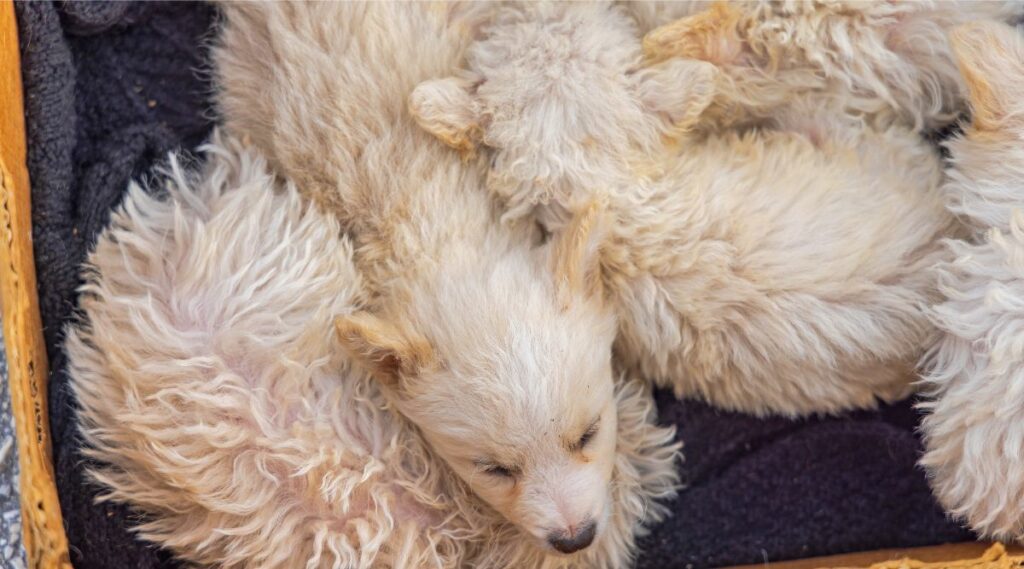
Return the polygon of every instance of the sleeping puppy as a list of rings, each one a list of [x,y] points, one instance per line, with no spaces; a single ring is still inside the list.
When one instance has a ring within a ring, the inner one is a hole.
[[[948,143],[952,158],[946,189],[951,209],[975,229],[974,238],[949,242],[955,259],[938,268],[944,300],[933,308],[933,318],[943,333],[942,340],[930,355],[927,382],[932,399],[923,406],[930,412],[923,423],[926,451],[921,463],[928,469],[934,491],[944,507],[984,537],[1019,540],[1024,536],[1024,431],[1020,422],[1024,407],[1024,350],[1020,347],[1024,332],[1024,109],[1024,40],[1019,31],[1002,24],[974,24],[955,30],[951,39],[970,94],[972,118],[962,134]]]
[[[781,110],[789,108],[792,100],[811,94],[835,107],[836,111],[853,115],[876,127],[899,124],[919,130],[935,130],[950,124],[966,109],[966,91],[949,46],[948,32],[958,25],[975,21],[1009,22],[1024,15],[1024,6],[1020,2],[943,0],[911,2],[864,0],[830,2],[751,0],[738,2],[626,3],[625,7],[641,22],[645,55],[650,63],[678,57],[710,61],[721,68],[718,93],[703,122],[709,127],[775,124]]]
[[[935,299],[936,286],[926,269],[944,256],[939,241],[955,224],[940,194],[941,166],[936,152],[908,128],[868,129],[810,98],[790,101],[797,117],[786,130],[692,136],[716,95],[720,69],[705,61],[671,59],[647,67],[634,23],[622,8],[605,4],[522,3],[503,8],[468,52],[468,67],[453,76],[420,83],[409,100],[418,124],[469,157],[485,146],[489,166],[487,188],[506,205],[506,220],[536,220],[559,241],[572,233],[580,214],[602,220],[600,237],[592,246],[600,261],[599,277],[588,287],[614,309],[619,319],[616,353],[629,370],[674,388],[678,395],[696,395],[723,407],[757,413],[803,414],[869,406],[907,394],[915,364],[936,333],[921,307]]]
[[[425,443],[419,431],[388,406],[378,383],[338,349],[333,319],[358,310],[365,299],[350,243],[333,217],[315,210],[252,149],[215,133],[200,171],[188,171],[175,156],[152,176],[148,189],[134,184],[91,251],[80,302],[82,319],[69,329],[65,346],[90,476],[102,490],[103,499],[126,503],[144,515],[132,516],[134,532],[194,566],[224,569],[405,569],[625,567],[637,523],[658,518],[664,509],[657,500],[673,493],[676,483],[674,429],[657,426],[649,386],[636,379],[615,384],[618,425],[611,522],[592,548],[602,558],[546,554],[499,514],[485,506]]]
[[[535,248],[532,230],[501,225],[492,201],[482,187],[486,164],[480,160],[465,162],[416,126],[405,103],[415,85],[454,67],[493,6],[485,3],[225,3],[226,22],[216,56],[221,107],[229,130],[262,150],[277,169],[323,209],[336,217],[355,245],[353,259],[368,292],[367,310],[337,318],[336,331],[343,350],[378,381],[391,406],[417,427],[430,447],[479,497],[520,529],[551,566],[623,565],[630,559],[638,517],[626,515],[615,490],[625,482],[617,449],[618,419],[611,354],[616,327],[614,313],[597,292],[596,217],[580,211],[559,238]],[[664,473],[670,462],[654,468]]]

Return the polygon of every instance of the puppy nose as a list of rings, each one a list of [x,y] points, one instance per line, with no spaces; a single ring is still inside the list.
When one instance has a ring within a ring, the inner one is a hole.
[[[589,519],[585,524],[581,526],[573,533],[569,531],[553,533],[549,536],[548,541],[555,550],[566,554],[573,553],[587,547],[593,542],[596,532],[596,523]]]

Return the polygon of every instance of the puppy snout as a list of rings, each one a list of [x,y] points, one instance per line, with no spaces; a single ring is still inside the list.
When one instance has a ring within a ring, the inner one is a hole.
[[[573,530],[572,529],[553,533],[549,535],[548,540],[550,544],[556,551],[567,554],[573,553],[587,547],[593,542],[596,532],[596,523],[592,520],[588,520]]]

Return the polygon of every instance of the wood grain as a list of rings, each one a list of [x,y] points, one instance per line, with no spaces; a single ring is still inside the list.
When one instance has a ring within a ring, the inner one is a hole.
[[[924,547],[880,550],[798,560],[771,562],[733,567],[727,569],[863,569],[878,563],[909,558],[926,562],[948,562],[980,558],[993,543],[987,542],[964,542]],[[1024,548],[1016,545],[1007,545],[1006,550],[1013,555],[1022,555]]]
[[[71,568],[56,488],[52,459],[47,400],[47,362],[39,312],[31,235],[30,189],[26,160],[26,144],[16,19],[12,0],[0,0],[0,222],[0,305],[3,311],[3,328],[8,362],[9,384],[16,427],[20,473],[20,493],[24,543],[30,568]]]

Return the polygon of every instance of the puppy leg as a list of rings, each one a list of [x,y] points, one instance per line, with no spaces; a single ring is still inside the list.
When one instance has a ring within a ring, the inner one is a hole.
[[[971,24],[952,33],[952,45],[968,89],[973,116],[963,135],[948,143],[953,159],[945,189],[952,198],[950,208],[980,230],[991,228],[974,243],[955,241],[952,246],[958,260],[939,266],[940,286],[947,299],[932,310],[933,321],[946,335],[931,355],[928,379],[933,399],[923,406],[931,412],[923,423],[926,451],[921,463],[928,469],[936,496],[951,513],[967,521],[973,529],[988,537],[1024,539],[1024,387],[1024,193],[1024,154],[1020,142],[1024,137],[1024,107],[1019,100],[1024,79],[1024,39],[1012,27],[995,24]]]
[[[934,309],[934,319],[947,335],[932,354],[928,383],[932,386],[934,399],[922,406],[931,412],[922,424],[927,450],[921,462],[928,470],[934,491],[945,508],[985,536],[1018,539],[1024,537],[1024,359],[1024,219],[1024,212],[1017,210],[1008,233],[993,230],[985,242],[974,246],[959,241],[955,246],[958,259],[942,268],[943,291],[949,299]]]

